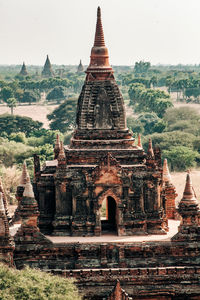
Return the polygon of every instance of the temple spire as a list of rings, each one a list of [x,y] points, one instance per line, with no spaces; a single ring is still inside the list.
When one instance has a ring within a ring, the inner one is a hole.
[[[58,166],[61,167],[66,165],[66,157],[64,149],[63,143],[61,140],[60,145],[60,150],[57,158],[58,162]]]
[[[90,64],[87,69],[86,72],[88,75],[86,79],[89,81],[99,80],[114,79],[112,67],[110,66],[109,61],[108,49],[105,45],[103,29],[101,18],[101,10],[99,6],[97,10],[97,15],[96,30],[95,35],[94,44],[91,51],[90,62]]]
[[[181,220],[180,225],[178,228],[178,233],[174,236],[172,237],[172,241],[187,241],[191,242],[195,241],[195,242],[200,240],[200,228],[199,217],[200,213],[199,206],[197,199],[196,199],[190,175],[190,173],[188,173],[186,178],[186,182],[184,191],[183,196],[179,204],[178,211],[181,216]]]
[[[27,175],[25,187],[23,194],[23,198],[24,197],[34,198],[33,188],[31,183],[29,173],[27,173]]]
[[[180,203],[189,204],[189,205],[193,203],[196,204],[198,204],[198,202],[195,196],[194,189],[192,185],[192,182],[191,177],[189,171],[187,174],[185,187],[183,195],[183,197],[180,202]]]
[[[97,10],[97,15],[96,30],[94,43],[94,47],[105,47],[105,45],[103,29],[101,18],[101,10],[99,6]]]
[[[24,161],[23,165],[22,174],[21,174],[19,186],[21,186],[25,187],[27,179],[27,170],[26,161]]]
[[[42,71],[42,76],[45,77],[53,77],[54,75],[54,74],[50,60],[48,54],[45,62],[44,67]]]
[[[140,133],[139,135],[138,133],[138,147],[142,148],[141,137]]]
[[[60,139],[58,134],[57,133],[56,140],[54,148],[54,159],[57,159],[59,154],[60,148]]]
[[[154,153],[152,145],[152,141],[150,137],[149,139],[149,143],[147,152],[147,156],[152,158],[153,160],[154,158]]]
[[[82,73],[84,71],[84,67],[83,67],[81,59],[80,58],[80,62],[77,69],[77,73]]]
[[[3,200],[3,195],[1,191],[0,194],[0,212],[5,212],[5,210]]]
[[[27,76],[28,74],[28,72],[26,68],[25,62],[24,61],[20,71],[19,75],[23,76]]]
[[[167,159],[164,159],[163,168],[163,181],[165,182],[168,181],[166,182],[171,182],[171,177],[168,166],[167,161]]]

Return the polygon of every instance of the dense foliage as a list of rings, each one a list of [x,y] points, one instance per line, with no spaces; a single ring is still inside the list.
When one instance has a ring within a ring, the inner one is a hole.
[[[168,108],[173,106],[172,102],[169,95],[163,91],[156,89],[157,90],[153,89],[146,88],[143,84],[139,83],[135,83],[131,84],[128,93],[129,93],[130,101],[130,105],[134,106],[134,110],[137,112],[152,112],[156,113],[159,117],[163,117],[163,116],[165,112]]]
[[[64,88],[62,86],[58,86],[54,88],[47,94],[47,95],[46,99],[51,101],[52,100],[57,100],[58,103],[59,101],[64,99],[65,97],[64,92]]]
[[[43,125],[41,122],[32,120],[32,119],[28,117],[24,117],[16,115],[2,114],[4,115],[0,115],[0,136],[6,136],[11,134],[12,133],[24,132],[27,136],[30,136],[33,131],[41,129],[42,125]]]
[[[119,85],[124,97],[126,105],[130,105],[129,110],[133,109],[133,115],[129,115],[127,119],[128,126],[133,132],[134,136],[141,132],[144,146],[146,147],[148,138],[152,137],[153,143],[159,145],[163,151],[163,156],[167,157],[172,169],[185,169],[199,163],[200,143],[200,123],[199,114],[188,108],[173,108],[171,98],[181,101],[199,103],[200,101],[200,65],[152,66],[150,62],[141,61],[135,62],[134,67],[122,66],[114,66],[116,80]],[[63,138],[65,143],[69,143],[70,138],[75,122],[75,114],[78,95],[85,79],[85,74],[76,73],[76,67],[72,66],[53,66],[57,77],[46,79],[40,77],[41,67],[37,66],[28,66],[28,77],[16,76],[22,66],[0,66],[0,102],[10,107],[12,111],[16,105],[26,103],[30,104],[39,102],[42,94],[47,95],[45,103],[55,101],[60,102],[67,99],[51,113],[48,116],[51,130],[58,130],[66,135]],[[3,162],[7,168],[12,167],[14,163],[21,164],[25,157],[30,167],[32,164],[32,153],[40,153],[42,161],[53,157],[53,146],[55,135],[55,131],[51,135],[49,130],[41,129],[43,124],[21,117],[16,116],[2,115],[0,119],[0,169]],[[178,161],[177,152],[186,158],[182,158],[183,166]],[[186,155],[192,155],[188,161]],[[46,98],[42,96],[42,102]],[[166,93],[167,89],[170,94]]]
[[[38,270],[27,268],[19,271],[13,268],[9,268],[5,265],[1,264],[0,267],[0,299],[5,300],[26,300],[30,299],[39,300],[80,300],[81,298],[78,293],[77,289],[74,284],[73,280],[45,273]]]
[[[51,114],[47,115],[47,118],[51,121],[50,124],[50,128],[53,130],[58,130],[63,133],[65,133],[73,128],[75,124],[76,110],[77,103],[77,99],[71,98],[72,99],[68,99],[63,103],[56,108]]]

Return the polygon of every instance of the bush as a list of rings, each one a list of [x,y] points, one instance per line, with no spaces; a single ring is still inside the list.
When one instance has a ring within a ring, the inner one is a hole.
[[[172,149],[163,151],[163,157],[168,159],[167,160],[171,167],[171,170],[175,171],[183,171],[189,169],[187,168],[193,167],[196,165],[196,161],[199,157],[199,156],[198,152],[183,146],[175,146],[177,147],[172,147],[170,148]]]
[[[35,269],[26,268],[22,270],[17,270],[9,268],[1,263],[0,268],[0,299],[5,300],[14,300],[12,299],[21,300],[26,300],[30,299],[39,300],[79,300],[82,298],[78,295],[78,291],[74,284],[73,280],[64,278],[57,276],[45,273]]]
[[[2,163],[7,167],[13,166],[14,163],[23,163],[24,160],[32,156],[34,152],[34,148],[23,144],[22,143],[18,143],[14,141],[3,140],[0,145],[0,163]]]
[[[0,176],[2,177],[2,181],[5,194],[9,204],[13,204],[17,202],[15,195],[17,187],[18,186],[21,174],[21,172],[14,166],[6,168],[4,165],[1,169],[0,167]]]
[[[26,137],[24,133],[23,132],[19,132],[17,133],[13,133],[8,136],[8,139],[11,140],[15,141],[16,142],[26,144]]]
[[[169,108],[166,112],[164,116],[164,121],[170,125],[175,123],[180,120],[189,120],[195,122],[193,121],[198,121],[200,120],[200,116],[198,112],[194,109],[189,107],[181,107],[179,108]]]
[[[148,146],[148,141],[150,137],[151,137],[153,144],[153,145],[157,145],[161,148],[162,152],[164,150],[170,150],[173,146],[177,147],[184,146],[188,148],[193,149],[193,145],[195,138],[195,136],[189,133],[187,133],[179,131],[172,131],[174,132],[155,133],[150,136],[146,136],[143,141],[143,146],[144,146],[146,150]]]
[[[48,115],[47,116],[48,120],[50,120],[50,128],[53,130],[58,130],[63,133],[65,133],[68,131],[72,130],[75,124],[76,114],[77,99],[67,99],[67,100],[56,108],[53,112]]]
[[[16,115],[2,114],[4,115],[0,115],[0,136],[5,133],[8,135],[12,134],[13,133],[23,132],[27,136],[28,136],[35,130],[40,130],[43,124],[41,122],[32,120],[32,119],[28,117],[24,117]]]

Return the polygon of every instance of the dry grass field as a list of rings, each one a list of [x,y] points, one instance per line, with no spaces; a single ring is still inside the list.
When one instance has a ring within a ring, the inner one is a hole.
[[[26,116],[32,118],[33,120],[42,122],[44,124],[44,128],[48,128],[49,124],[49,122],[46,116],[54,110],[57,106],[58,105],[21,105],[23,106],[18,106],[15,108],[14,109],[14,114],[17,115]],[[10,113],[10,108],[9,108],[6,106],[0,106],[0,114],[9,113]]]

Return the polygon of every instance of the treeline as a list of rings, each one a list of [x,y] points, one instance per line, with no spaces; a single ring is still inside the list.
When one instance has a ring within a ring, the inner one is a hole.
[[[141,62],[136,62],[134,67],[131,72],[117,74],[117,79],[119,84],[123,87],[129,88],[131,84],[137,83],[142,83],[147,88],[167,87],[169,93],[175,92],[177,101],[182,101],[189,102],[200,103],[200,65],[188,66],[179,65],[177,66],[151,66],[150,62],[139,61]]]
[[[134,135],[137,136],[139,132],[143,137],[143,145],[145,150],[147,150],[149,137],[151,138],[154,146],[159,146],[162,151],[162,159],[167,158],[172,171],[183,171],[193,167],[199,166],[200,162],[200,114],[193,109],[185,106],[180,108],[169,108],[164,114],[163,118],[159,118],[155,113],[144,113],[140,114],[136,117],[129,117],[127,120],[128,127],[132,130]]]
[[[156,89],[157,90],[146,88],[144,84],[140,83],[132,83],[128,91],[130,99],[130,103],[129,104],[133,106],[136,113],[137,112],[152,112],[156,113],[158,117],[163,117],[163,116],[165,112],[168,108],[173,106],[172,102],[169,95],[163,91]]]
[[[59,103],[63,101],[69,97],[76,96],[80,91],[84,81],[84,77],[82,74],[74,73],[68,73],[68,78],[58,78],[60,77],[39,80],[35,81],[28,77],[22,80],[4,81],[0,80],[0,102],[8,105],[11,109],[11,113],[13,113],[13,108],[19,103],[28,103],[30,104],[39,102],[41,99],[41,93],[45,91],[46,97],[47,102],[55,101]]]

